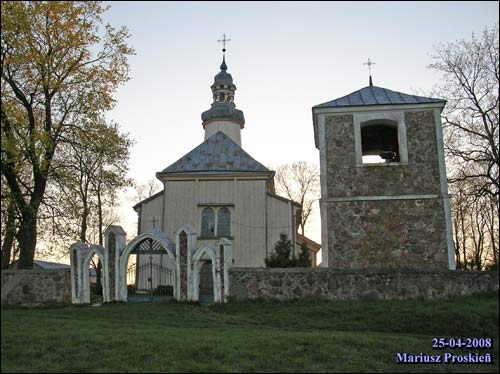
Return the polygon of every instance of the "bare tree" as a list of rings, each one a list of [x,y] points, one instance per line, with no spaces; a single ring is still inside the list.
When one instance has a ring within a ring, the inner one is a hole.
[[[136,182],[134,183],[135,195],[137,202],[139,202],[145,199],[150,197],[159,191],[162,187],[158,180],[156,179],[149,179],[148,181],[144,183],[140,183]]]
[[[473,34],[471,40],[461,40],[454,43],[442,44],[435,48],[434,61],[429,67],[444,74],[442,84],[435,89],[434,95],[448,99],[443,115],[444,138],[452,197],[452,206],[455,248],[458,268],[479,270],[498,267],[498,255],[499,179],[499,91],[500,87],[499,70],[499,26],[497,22],[491,29],[486,28],[479,39]]]
[[[297,221],[302,235],[304,237],[306,225],[313,212],[315,203],[319,198],[320,189],[319,182],[319,173],[317,165],[303,161],[301,161],[283,165],[277,168],[275,178],[277,192],[284,195],[290,199],[299,203],[302,207]]]
[[[435,94],[445,98],[448,102],[443,112],[443,125],[445,129],[445,145],[448,157],[453,166],[450,182],[468,179],[474,179],[481,183],[473,183],[477,190],[473,194],[480,195],[487,194],[498,197],[499,191],[499,78],[499,28],[498,23],[489,30],[485,29],[480,40],[473,34],[471,40],[463,40],[438,46],[435,50],[436,54],[432,56],[435,62],[428,67],[444,73],[443,83],[437,88]]]

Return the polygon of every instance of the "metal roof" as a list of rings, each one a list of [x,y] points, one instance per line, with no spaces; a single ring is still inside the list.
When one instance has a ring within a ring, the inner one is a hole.
[[[70,265],[66,264],[57,263],[39,260],[34,260],[33,263],[44,269],[65,269],[70,268]]]
[[[390,105],[413,104],[440,103],[445,103],[446,101],[442,99],[431,98],[407,94],[375,86],[368,86],[350,94],[337,99],[314,106],[313,108],[332,107],[366,106],[371,105]]]
[[[204,172],[217,173],[240,172],[271,172],[266,167],[255,160],[230,138],[222,132],[219,131],[174,163],[163,170],[162,173],[191,173]]]

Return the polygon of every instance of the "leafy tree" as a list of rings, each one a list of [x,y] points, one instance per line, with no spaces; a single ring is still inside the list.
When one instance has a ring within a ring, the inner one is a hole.
[[[17,230],[17,225],[18,219],[15,205],[7,186],[2,177],[1,192],[2,193],[1,200],[1,231],[2,229],[1,266],[2,269],[7,269],[15,254],[15,238]]]
[[[123,27],[117,30],[108,24],[101,30],[103,8],[100,2],[72,1],[40,1],[34,2],[2,1],[1,14],[1,85],[2,91],[1,114],[2,137],[1,148],[1,172],[9,187],[20,218],[16,236],[20,251],[19,268],[32,268],[37,239],[37,221],[49,180],[53,172],[53,164],[64,140],[71,137],[70,133],[81,130],[83,120],[96,120],[103,112],[112,108],[115,102],[112,96],[118,86],[128,80],[128,69],[127,56],[133,54],[133,50],[125,43],[129,32]]]
[[[299,255],[297,259],[297,263],[296,266],[301,267],[311,267],[312,263],[312,259],[310,253],[310,252],[304,242],[301,246]]]
[[[291,241],[287,238],[287,234],[281,232],[280,236],[280,240],[276,243],[274,249],[274,253],[270,257],[265,259],[266,267],[277,267],[281,268],[292,267],[296,265],[296,259],[293,257],[291,257],[293,247]]]

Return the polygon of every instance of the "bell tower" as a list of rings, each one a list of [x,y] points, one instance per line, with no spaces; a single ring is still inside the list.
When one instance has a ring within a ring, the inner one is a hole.
[[[370,75],[369,86],[332,101],[312,107],[316,145],[320,154],[322,196],[320,201],[322,229],[323,266],[341,269],[386,268],[455,269],[450,202],[447,186],[441,118],[441,111],[446,104],[446,100],[411,95],[374,86]]]

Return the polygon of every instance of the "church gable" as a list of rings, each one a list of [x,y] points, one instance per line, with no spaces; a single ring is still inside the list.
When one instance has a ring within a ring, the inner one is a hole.
[[[163,170],[162,173],[172,174],[173,173],[189,173],[212,172],[218,173],[239,172],[272,172],[254,159],[237,144],[221,131],[213,135],[180,159]]]

